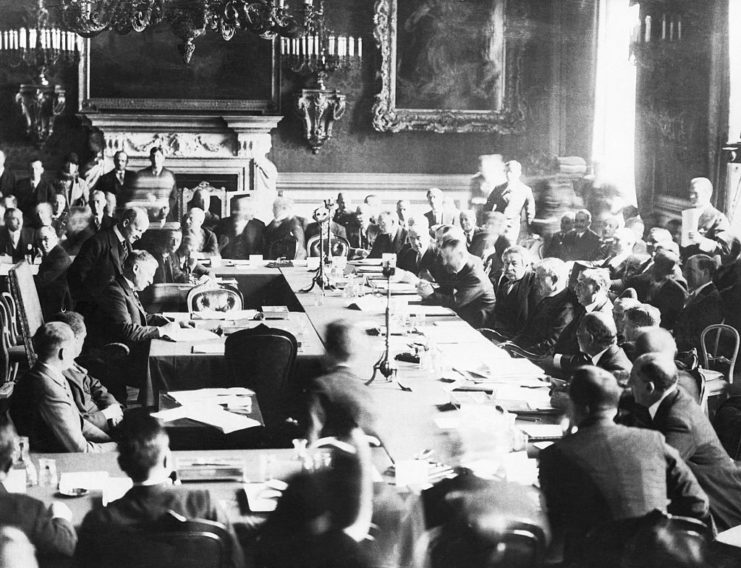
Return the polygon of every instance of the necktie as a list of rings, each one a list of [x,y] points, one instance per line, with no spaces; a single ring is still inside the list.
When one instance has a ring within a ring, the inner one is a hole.
[[[170,257],[169,255],[165,257],[165,282],[170,283],[174,282],[173,275],[172,266]]]
[[[127,244],[124,242],[119,242],[119,255],[120,261],[122,266],[128,256],[129,252]]]
[[[118,180],[121,185],[124,185],[124,172],[118,172],[117,174]]]

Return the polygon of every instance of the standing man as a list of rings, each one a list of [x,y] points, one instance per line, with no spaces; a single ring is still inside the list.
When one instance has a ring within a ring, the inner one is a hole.
[[[475,236],[479,229],[477,225],[476,213],[472,210],[464,210],[459,212],[459,223],[466,239],[467,245],[470,251]]]
[[[729,221],[724,214],[711,205],[711,199],[713,191],[712,183],[708,178],[698,177],[690,181],[689,198],[692,206],[700,211],[697,227],[683,228],[688,231],[688,236],[691,244],[682,247],[681,252],[682,259],[686,259],[695,254],[703,253],[711,256],[719,256],[729,254],[732,240]]]
[[[167,202],[169,206],[168,220],[175,220],[176,205],[177,199],[177,185],[174,173],[170,170],[164,167],[165,159],[164,150],[160,147],[153,147],[150,151],[150,166],[139,171],[136,178],[135,187],[136,189],[145,193],[149,196],[154,196],[154,201],[161,202]]]
[[[18,262],[23,259],[25,255],[34,250],[35,232],[33,228],[24,226],[23,214],[20,210],[11,208],[6,210],[4,216],[5,226],[0,229],[0,254],[12,257],[13,262]]]
[[[430,227],[433,228],[439,225],[458,225],[458,217],[455,210],[451,210],[446,207],[444,194],[442,190],[438,188],[432,188],[427,191],[427,199],[431,209],[424,215],[427,217]]]
[[[0,149],[0,194],[4,196],[13,194],[16,184],[16,178],[12,171],[6,168],[6,154]]]
[[[531,225],[535,217],[535,202],[532,189],[521,181],[522,167],[519,162],[513,160],[506,162],[505,171],[507,182],[494,188],[490,194],[484,207],[484,211],[498,211],[503,213],[508,221],[508,229],[507,236],[512,243],[516,243],[521,229],[522,210],[525,210],[525,221],[527,228]]]
[[[236,197],[231,200],[230,211],[230,218],[222,219],[216,227],[215,231],[217,235],[221,257],[228,259],[248,259],[250,254],[262,254],[264,249],[264,236],[265,226],[263,222],[254,218],[254,212],[247,197]]]
[[[127,154],[123,151],[118,150],[113,156],[114,168],[110,171],[100,177],[95,187],[97,189],[114,195],[121,206],[125,207],[128,202],[131,198],[133,189],[136,179],[136,173],[131,170],[126,169],[128,158]]]
[[[101,189],[96,189],[91,194],[90,206],[92,217],[90,220],[90,227],[95,234],[103,230],[110,229],[116,224],[113,218],[107,214],[107,204],[106,195]]]
[[[417,291],[425,303],[439,305],[451,308],[465,321],[475,328],[485,327],[492,315],[495,303],[494,289],[483,269],[482,261],[468,253],[464,240],[452,238],[443,242],[440,252],[441,263],[445,276],[439,282],[439,286],[436,290],[428,280],[418,280]]]
[[[77,311],[87,310],[82,314],[88,316],[92,307],[96,302],[97,295],[109,282],[122,273],[123,262],[131,251],[132,246],[148,229],[149,223],[146,211],[139,208],[125,210],[119,223],[112,228],[102,231],[85,241],[68,272],[68,280],[72,296],[77,304]]]
[[[20,180],[11,194],[16,196],[19,207],[28,218],[32,215],[34,207],[40,203],[46,202],[54,205],[56,192],[54,189],[53,184],[44,179],[44,170],[43,165],[40,159],[33,159],[29,164],[29,177],[25,179]]]

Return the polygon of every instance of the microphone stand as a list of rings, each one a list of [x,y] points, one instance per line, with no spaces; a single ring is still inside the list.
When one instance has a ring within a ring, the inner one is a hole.
[[[394,364],[390,357],[390,306],[391,296],[390,279],[395,271],[395,267],[388,265],[384,265],[383,270],[383,274],[387,280],[387,287],[385,317],[385,348],[384,352],[379,359],[373,366],[373,373],[371,377],[365,384],[370,385],[375,381],[378,371],[386,378],[386,382],[394,382],[403,391],[408,392],[412,392],[411,388],[402,384],[398,379],[398,369]]]

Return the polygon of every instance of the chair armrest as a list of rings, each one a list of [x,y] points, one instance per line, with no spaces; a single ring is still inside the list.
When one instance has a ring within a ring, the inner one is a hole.
[[[103,346],[103,359],[107,364],[112,363],[119,362],[127,358],[130,354],[130,350],[128,346],[122,343],[111,343]]]

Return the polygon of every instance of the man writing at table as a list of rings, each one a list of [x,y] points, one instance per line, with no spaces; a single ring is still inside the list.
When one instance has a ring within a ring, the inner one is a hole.
[[[451,308],[465,321],[475,328],[484,327],[493,313],[495,298],[492,284],[484,272],[481,260],[468,253],[465,239],[452,238],[443,242],[440,252],[440,258],[445,275],[439,281],[440,286],[436,290],[428,280],[417,280],[417,291],[426,304],[435,304]]]
[[[121,546],[111,547],[125,527],[156,521],[171,512],[189,519],[204,519],[224,524],[231,536],[226,544],[229,556],[228,566],[236,568],[244,565],[243,552],[225,513],[207,490],[199,490],[173,486],[171,477],[174,463],[169,444],[169,438],[162,424],[142,410],[134,410],[125,417],[119,426],[118,463],[121,469],[133,482],[134,486],[121,498],[102,508],[94,510],[86,515],[79,532],[79,542],[76,554],[77,565],[83,568],[109,565],[114,559],[111,554],[127,554]],[[126,565],[126,559],[116,556],[116,566]],[[135,558],[142,558],[142,551],[134,551]]]

